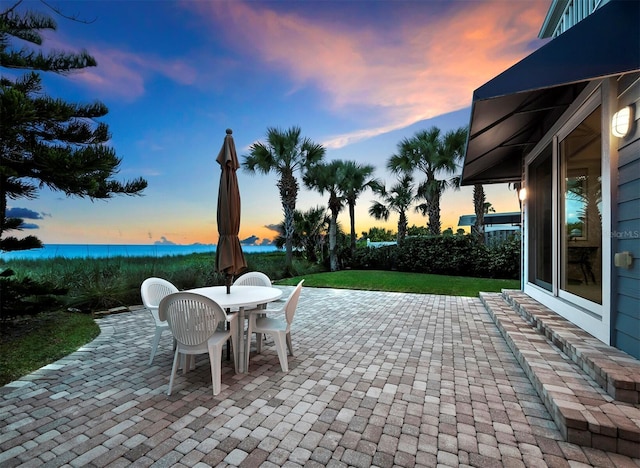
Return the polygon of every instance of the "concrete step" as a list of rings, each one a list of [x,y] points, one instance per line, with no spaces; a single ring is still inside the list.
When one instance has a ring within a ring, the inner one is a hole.
[[[556,344],[564,340],[566,348],[578,358],[584,358],[583,349],[568,335],[573,325],[548,310],[531,312],[531,308],[544,307],[530,298],[519,297],[521,292],[504,291],[504,295],[497,293],[481,293],[480,298],[538,393],[567,442],[633,457],[640,457],[640,404],[617,400],[606,392],[596,380],[587,372]],[[606,350],[603,345],[596,348],[603,354],[596,357],[589,353],[590,360],[598,364],[597,368],[606,370],[619,369],[614,363],[626,370],[625,361],[621,364],[615,348],[607,347],[613,357],[612,362],[608,362]],[[537,316],[538,320],[526,319],[527,314],[522,315],[504,298],[515,296],[522,309],[529,310],[529,317]],[[634,359],[629,357],[631,370],[635,368]],[[609,382],[608,375],[599,380]],[[544,327],[538,328],[542,322],[547,323]],[[578,339],[583,340],[581,334],[577,332]],[[621,392],[628,398],[629,393]]]

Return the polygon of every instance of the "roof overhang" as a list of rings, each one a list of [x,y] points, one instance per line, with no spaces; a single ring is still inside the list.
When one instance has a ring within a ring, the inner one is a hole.
[[[496,77],[474,91],[462,177],[462,185],[513,182],[521,180],[523,158],[540,140],[571,104],[590,81],[640,70],[640,1],[613,0],[571,28]]]

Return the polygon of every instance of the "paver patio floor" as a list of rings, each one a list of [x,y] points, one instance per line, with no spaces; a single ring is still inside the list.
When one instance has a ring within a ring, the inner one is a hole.
[[[0,389],[0,466],[266,466],[404,467],[421,466],[568,466],[639,467],[640,460],[564,442],[555,424],[478,298],[307,288],[303,289],[292,333],[295,357],[289,357],[290,372],[282,373],[272,340],[268,340],[260,356],[252,353],[248,375],[235,375],[231,361],[223,360],[222,393],[212,396],[210,367],[206,356],[198,357],[195,371],[178,375],[171,397],[166,396],[172,359],[171,338],[165,333],[152,366],[148,365],[153,328],[150,316],[144,309],[100,318],[101,335],[92,343],[64,359]]]

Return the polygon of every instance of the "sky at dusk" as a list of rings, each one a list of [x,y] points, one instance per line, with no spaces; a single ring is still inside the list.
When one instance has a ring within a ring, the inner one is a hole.
[[[274,1],[70,1],[48,0],[51,5],[84,22],[73,21],[54,15],[59,29],[45,36],[44,47],[77,52],[84,48],[96,58],[98,66],[64,77],[45,73],[44,84],[49,95],[77,102],[102,101],[110,110],[103,119],[113,135],[110,143],[123,160],[117,180],[145,177],[149,184],[142,197],[118,196],[107,201],[72,198],[44,189],[36,200],[9,200],[9,207],[27,214],[25,234],[34,234],[46,243],[108,244],[217,243],[216,208],[220,169],[215,160],[228,127],[232,129],[240,161],[254,142],[264,139],[268,127],[301,127],[302,135],[326,147],[326,160],[343,159],[376,166],[376,176],[390,185],[396,180],[384,167],[402,139],[435,125],[444,132],[469,125],[472,91],[544,44],[537,36],[550,0]],[[277,233],[268,227],[282,222],[283,214],[274,175],[252,175],[241,169],[238,173],[242,202],[241,240],[270,241]],[[459,191],[445,191],[441,205],[442,227],[456,230],[459,215],[473,213],[472,187],[464,187]],[[367,215],[375,196],[366,191],[356,202],[356,230],[358,234],[374,225],[396,231],[396,213],[385,223]],[[487,199],[498,212],[519,210],[515,193],[504,184],[486,187]],[[326,205],[328,198],[301,186],[297,209]],[[411,211],[408,225],[426,226],[427,218]],[[21,7],[47,11],[41,2],[25,1]],[[347,209],[337,218],[346,232],[350,226]],[[3,9],[15,2],[0,0]]]

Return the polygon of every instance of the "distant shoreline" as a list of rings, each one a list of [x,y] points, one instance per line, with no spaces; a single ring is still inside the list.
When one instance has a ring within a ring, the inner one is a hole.
[[[15,260],[33,260],[57,258],[101,258],[124,257],[159,257],[185,255],[196,253],[216,253],[216,244],[193,244],[187,245],[165,244],[46,244],[43,248],[20,251],[4,252],[0,253],[0,260],[6,261]],[[243,253],[258,253],[275,252],[279,250],[274,246],[242,245]]]

